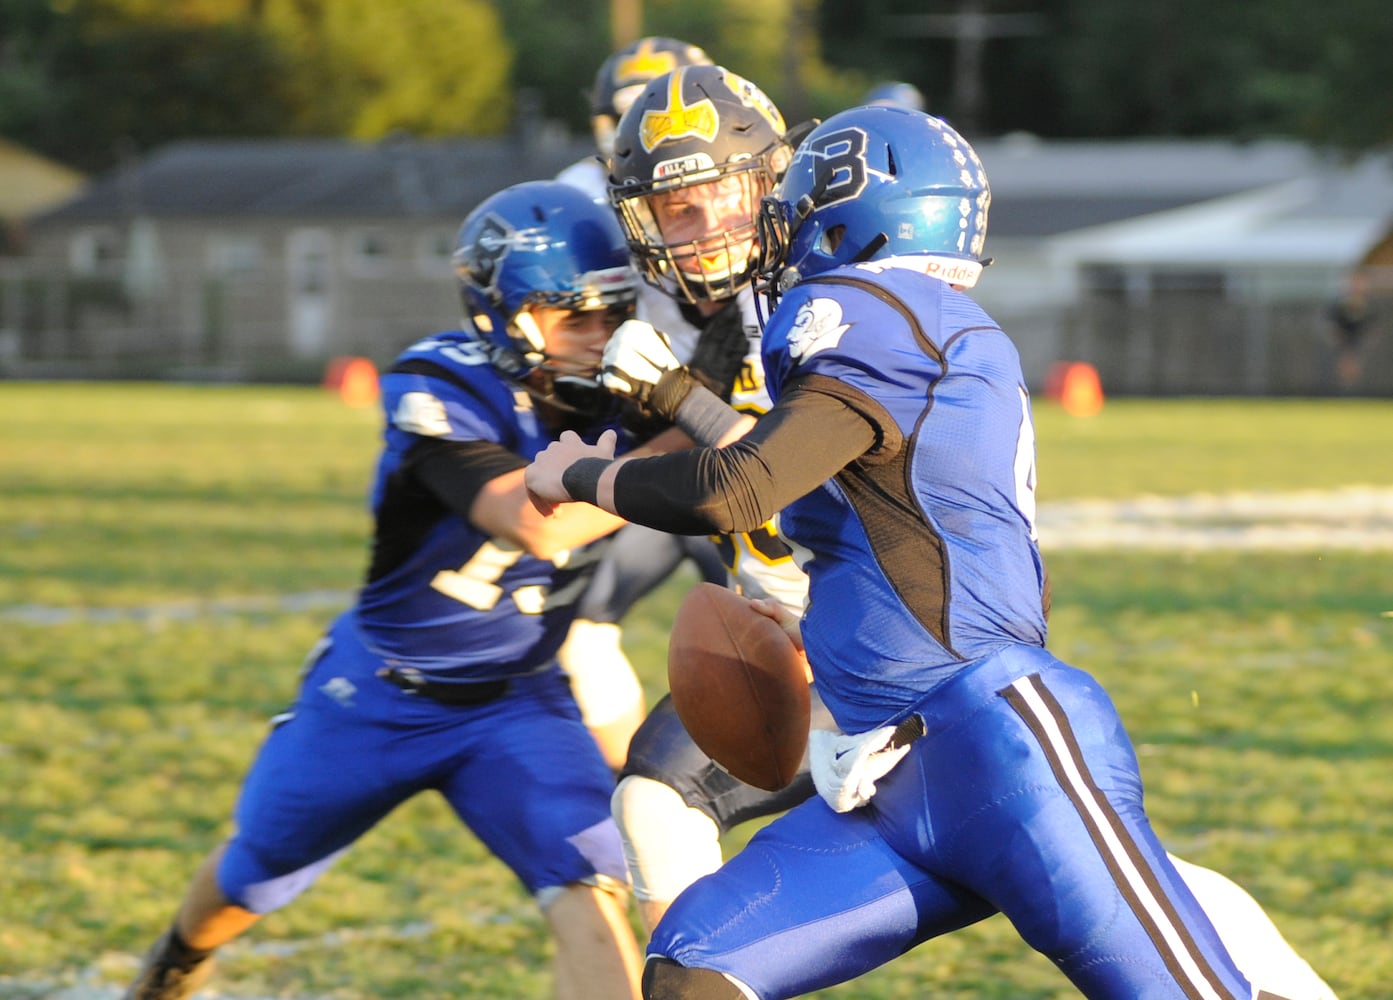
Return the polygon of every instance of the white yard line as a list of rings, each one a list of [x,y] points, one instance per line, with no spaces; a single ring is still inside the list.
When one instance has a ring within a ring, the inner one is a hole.
[[[1036,516],[1043,551],[1148,549],[1171,551],[1265,550],[1278,551],[1348,550],[1366,552],[1393,552],[1393,487],[1353,486],[1331,490],[1273,493],[1200,494],[1176,497],[1143,496],[1121,500],[1082,500],[1041,503]],[[185,620],[201,617],[265,612],[280,613],[348,607],[354,597],[352,591],[313,591],[304,593],[174,602],[132,607],[80,608],[28,605],[0,607],[0,620],[57,625],[85,622]]]
[[[140,953],[134,953],[114,959],[109,955],[61,982],[0,977],[0,1000],[117,1000],[124,992],[124,985],[113,985],[110,981],[115,961],[129,965],[129,976],[133,978],[140,964]],[[233,942],[220,951],[221,959],[234,961],[238,953],[292,957],[303,952],[332,952],[351,947],[363,940],[405,941],[434,933],[436,929],[430,922],[421,921],[405,925],[357,929],[335,929],[318,936],[297,941],[258,942],[246,939]],[[210,985],[206,992],[223,1000],[273,1000],[275,998],[233,994]],[[490,922],[513,919],[522,920],[524,916],[520,908],[515,914],[506,912],[489,917]],[[297,1000],[315,1000],[310,996],[302,996]]]
[[[64,607],[31,604],[0,607],[0,620],[20,621],[29,624],[54,625],[126,621],[131,620],[152,622],[257,613],[282,613],[345,608],[354,600],[354,592],[325,590],[281,595],[270,595],[170,602],[139,606],[105,607],[100,608]]]
[[[1041,546],[1046,551],[1069,549],[1256,550],[1320,550],[1393,551],[1393,488],[1358,486],[1334,490],[1275,493],[1202,494],[1178,497],[1141,497],[1115,501],[1087,500],[1041,504],[1037,515]]]

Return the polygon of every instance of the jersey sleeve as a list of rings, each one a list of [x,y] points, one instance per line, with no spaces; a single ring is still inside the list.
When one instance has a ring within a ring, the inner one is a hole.
[[[389,438],[394,434],[456,442],[484,441],[505,444],[499,423],[481,392],[467,389],[468,381],[458,381],[417,371],[393,371],[383,378],[382,397]]]
[[[386,419],[384,465],[394,468],[396,475],[412,478],[436,497],[447,508],[465,518],[474,499],[488,481],[527,464],[510,429],[514,423],[500,418],[505,401],[490,370],[456,342],[446,345],[428,341],[404,355],[382,379],[382,403]]]
[[[796,287],[783,299],[765,331],[764,362],[769,393],[776,401],[793,388],[832,395],[876,427],[877,442],[864,458],[872,463],[893,456],[902,445],[901,422],[896,419],[897,403],[916,411],[923,403],[925,354],[931,357],[937,371],[941,373],[941,355],[928,338],[919,334],[917,324],[894,304],[858,287],[807,282]]]
[[[816,487],[863,454],[874,441],[874,431],[860,415],[829,394],[794,391],[763,416],[743,438],[726,447],[690,449],[632,461],[620,467],[615,480],[616,510],[627,520],[676,533],[689,534],[747,532],[763,526],[776,512]],[[818,440],[818,448],[810,453],[808,441]]]
[[[412,448],[405,466],[432,494],[459,517],[468,520],[472,504],[487,483],[501,476],[525,467],[527,463],[522,457],[497,444],[479,441],[457,442],[423,438]]]

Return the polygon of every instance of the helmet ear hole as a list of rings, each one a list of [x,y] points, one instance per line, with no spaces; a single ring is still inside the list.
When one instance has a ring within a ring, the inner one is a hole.
[[[845,235],[846,227],[843,223],[831,227],[824,231],[821,237],[821,252],[831,255],[835,253]]]

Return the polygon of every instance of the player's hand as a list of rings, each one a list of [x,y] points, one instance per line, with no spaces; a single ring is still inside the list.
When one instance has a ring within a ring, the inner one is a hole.
[[[803,654],[804,667],[809,683],[813,682],[814,678],[806,656],[806,652],[801,634],[801,618],[780,601],[770,598],[750,598],[750,605],[753,610],[772,619],[781,626],[799,652]]]
[[[750,598],[750,607],[761,614],[772,619],[782,627],[798,650],[802,651],[804,646],[801,634],[801,618],[781,602],[771,598]]]
[[[613,459],[618,435],[612,430],[605,430],[594,445],[589,445],[574,431],[567,430],[538,455],[524,472],[524,482],[530,499],[536,509],[545,516],[550,516],[559,504],[574,501],[562,482],[565,471],[574,463],[583,458]]]
[[[897,727],[885,726],[863,734],[847,735],[840,732],[816,729],[810,731],[808,752],[815,789],[836,812],[843,813],[864,805],[875,795],[877,782],[898,764],[909,751],[909,744],[896,744]]]
[[[672,350],[667,336],[645,321],[630,319],[621,324],[608,341],[603,354],[600,382],[612,393],[635,401],[641,406],[647,402],[660,378],[666,373],[682,367]]]

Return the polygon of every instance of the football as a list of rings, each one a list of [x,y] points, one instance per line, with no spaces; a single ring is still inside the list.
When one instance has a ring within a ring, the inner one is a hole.
[[[724,587],[704,582],[689,590],[676,612],[669,641],[668,672],[673,707],[696,745],[734,778],[770,792],[786,787],[797,773],[806,749],[810,719],[810,693],[804,658],[779,624],[751,608],[747,599]]]

